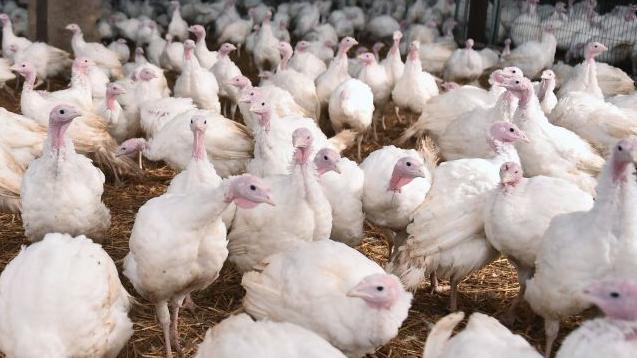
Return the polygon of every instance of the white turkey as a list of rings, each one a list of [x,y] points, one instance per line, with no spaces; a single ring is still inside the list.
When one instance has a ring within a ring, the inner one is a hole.
[[[400,45],[400,41],[403,35],[400,31],[396,31],[393,35],[393,43],[387,54],[385,58],[380,64],[384,66],[389,78],[392,88],[401,77],[402,77],[405,65],[402,60],[399,47]]]
[[[478,52],[473,49],[474,43],[473,39],[468,39],[465,43],[465,48],[455,50],[445,64],[445,68],[443,76],[445,81],[451,81],[461,83],[471,82],[476,79],[481,75],[484,68],[482,62],[482,58]]]
[[[125,88],[119,84],[115,83],[110,83],[107,87],[105,100],[97,108],[97,112],[107,123],[109,132],[117,142],[122,142],[134,135],[139,128],[139,123],[128,119],[117,99],[118,96],[126,93]]]
[[[306,41],[299,41],[296,45],[294,54],[289,61],[289,67],[305,75],[314,81],[317,77],[325,71],[327,67],[323,61],[315,55],[309,51],[310,43]]]
[[[209,130],[205,134],[206,150],[219,175],[223,177],[244,173],[247,164],[252,156],[253,148],[252,140],[244,126],[236,122],[229,120],[215,112],[200,110],[188,110],[176,116],[162,127],[151,139],[133,138],[121,143],[117,151],[119,156],[129,155],[141,151],[146,158],[154,161],[163,160],[171,167],[179,171],[187,167],[191,157],[193,138],[189,124],[191,118],[195,115],[202,115],[206,117]]]
[[[108,49],[114,51],[118,56],[118,58],[122,64],[127,63],[130,57],[130,49],[127,44],[126,39],[120,38],[114,41],[113,41],[108,45]]]
[[[462,331],[451,337],[455,328],[464,318],[464,312],[456,312],[448,315],[439,320],[431,329],[427,338],[423,354],[423,358],[469,358],[474,357],[487,358],[541,358],[540,354],[521,336],[513,333],[494,318],[478,312],[472,314]]]
[[[539,84],[536,95],[537,95],[542,109],[544,113],[548,116],[556,106],[558,102],[557,98],[554,91],[556,84],[556,78],[555,74],[552,70],[548,69],[542,72],[541,77],[541,81]]]
[[[637,301],[637,285],[634,280],[624,280],[610,279],[593,283],[582,292],[586,300],[594,304],[603,312],[605,317],[593,319],[585,322],[578,328],[566,337],[557,353],[555,358],[582,358],[605,357],[629,358],[637,355],[637,349],[632,338],[637,328],[637,312],[635,308]]]
[[[247,314],[243,313],[227,318],[207,331],[205,338],[199,345],[195,358],[207,358],[211,357],[222,358],[249,357],[286,357],[290,356],[312,358],[345,358],[346,356],[315,333],[298,325],[285,322],[276,322],[267,320],[255,321]]]
[[[188,39],[188,25],[186,21],[182,18],[180,10],[181,10],[179,1],[171,1],[170,3],[173,8],[170,22],[168,26],[168,33],[172,35],[176,39],[180,41],[184,41]]]
[[[510,161],[520,162],[514,144],[525,139],[525,134],[514,125],[507,122],[495,122],[486,135],[496,155],[488,159],[476,158],[444,162],[433,170],[432,186],[425,200],[411,216],[411,222],[406,230],[409,236],[403,245],[398,247],[388,267],[388,271],[396,273],[408,288],[417,288],[426,276],[431,277],[432,291],[436,291],[437,277],[449,279],[451,284],[450,301],[450,310],[457,310],[458,284],[471,273],[480,269],[495,259],[497,253],[486,240],[484,233],[484,221],[482,213],[489,191],[495,188],[500,181],[498,174],[502,163]]]
[[[485,205],[484,218],[486,238],[492,246],[508,259],[516,269],[520,288],[520,292],[512,304],[507,318],[510,322],[514,317],[514,311],[523,298],[527,280],[533,275],[537,253],[541,244],[544,233],[553,217],[562,214],[580,211],[588,211],[593,205],[593,198],[574,184],[564,179],[542,176],[523,178],[523,171],[519,164],[513,162],[503,163],[500,169],[500,185],[490,193]]]
[[[218,112],[222,111],[218,96],[219,88],[215,75],[206,69],[201,67],[197,59],[194,54],[196,44],[191,40],[184,41],[184,64],[181,73],[177,79],[174,86],[174,93],[176,97],[190,97],[199,108]]]
[[[261,271],[254,271],[244,274],[241,285],[247,290],[243,306],[249,314],[259,319],[289,322],[313,331],[344,352],[349,357],[362,357],[384,344],[397,335],[398,329],[406,317],[411,303],[412,295],[406,292],[396,277],[388,274],[377,264],[360,253],[344,244],[328,240],[306,243],[295,248],[270,256],[261,265]]]
[[[147,201],[139,210],[136,216],[129,242],[130,251],[124,260],[124,274],[131,282],[138,293],[155,305],[156,313],[164,334],[164,342],[167,357],[172,357],[172,345],[181,356],[178,332],[178,316],[180,307],[186,295],[195,290],[204,289],[216,280],[228,254],[225,227],[221,219],[221,215],[231,202],[247,210],[261,203],[273,204],[268,187],[257,177],[246,175],[226,180],[220,186],[197,192],[181,194],[165,194]]]
[[[71,43],[75,57],[86,57],[92,60],[103,70],[110,76],[118,79],[123,77],[122,66],[116,53],[110,50],[100,43],[90,42],[85,42],[82,31],[77,24],[69,24],[65,28],[73,33]]]
[[[70,56],[67,52],[41,42],[34,42],[25,48],[18,50],[13,58],[15,63],[29,62],[35,67],[37,74],[38,81],[48,80],[50,78],[55,77],[63,73],[71,64]]]
[[[329,117],[333,128],[337,133],[346,128],[351,128],[358,134],[357,145],[357,150],[359,161],[361,158],[361,148],[364,135],[372,123],[374,110],[375,110],[373,93],[371,88],[365,83],[357,79],[350,78],[339,85],[330,96],[328,109],[329,111]]]
[[[326,197],[330,203],[332,210],[332,229],[330,239],[342,242],[352,247],[359,245],[364,237],[363,226],[365,218],[362,207],[362,201],[364,182],[364,173],[356,163],[346,158],[341,158],[337,151],[329,148],[323,148],[315,155],[314,162],[320,177],[319,181]]]
[[[277,49],[279,41],[273,34],[270,21],[272,13],[268,12],[262,23],[257,35],[253,52],[254,61],[260,73],[262,70],[272,70],[276,68],[280,61],[280,57],[278,49]]]
[[[188,29],[196,36],[196,43],[195,54],[199,62],[202,67],[207,69],[211,69],[213,65],[217,62],[218,54],[216,51],[211,51],[207,48],[206,41],[206,32],[205,28],[201,25],[193,25]]]
[[[19,52],[20,52],[33,43],[27,39],[28,38],[16,36],[13,31],[13,28],[11,20],[7,14],[1,13],[0,16],[0,22],[2,22],[2,56],[8,59],[14,64],[14,55]]]
[[[384,108],[390,97],[392,88],[388,77],[384,67],[377,63],[375,56],[371,53],[368,52],[358,56],[362,62],[363,66],[358,76],[358,79],[368,85],[371,89],[373,94],[375,111],[372,126],[375,135],[376,137],[376,128],[379,116],[382,122],[383,130],[385,127],[385,123]]]
[[[218,59],[211,69],[212,72],[215,76],[219,85],[219,93],[221,97],[226,97],[230,102],[231,110],[223,113],[228,113],[230,118],[234,118],[234,116],[237,106],[239,94],[239,90],[233,86],[229,85],[227,82],[233,78],[242,74],[240,69],[238,67],[230,58],[230,53],[236,49],[235,45],[228,43],[223,43],[218,52]]]
[[[323,193],[311,154],[314,140],[311,132],[305,128],[298,128],[292,134],[292,141],[295,148],[289,174],[266,177],[265,182],[270,186],[277,205],[272,207],[262,207],[249,211],[238,208],[229,236],[229,260],[235,264],[242,273],[248,271],[259,265],[264,259],[273,254],[284,251],[308,241],[328,239],[332,228],[332,211],[329,202]],[[293,213],[295,220],[288,220]]]
[[[532,40],[519,45],[508,54],[502,55],[501,62],[504,66],[515,66],[521,69],[525,75],[530,78],[536,78],[541,74],[542,70],[551,67],[554,61],[556,49],[556,40],[553,33],[554,29],[551,25],[547,25],[543,30],[539,40]],[[528,24],[526,25],[528,29]]]
[[[623,139],[617,143],[599,178],[596,198],[592,209],[585,212],[577,212],[558,216],[553,219],[545,233],[537,255],[535,275],[527,283],[525,298],[535,312],[543,317],[546,337],[546,357],[550,356],[552,347],[558,333],[560,320],[583,311],[590,306],[590,302],[584,300],[580,293],[592,282],[610,277],[619,278],[633,278],[636,269],[637,253],[634,243],[635,236],[634,232],[635,218],[631,213],[635,210],[637,203],[637,184],[634,179],[637,144],[634,140]]]
[[[351,37],[345,37],[340,41],[337,54],[330,63],[326,71],[317,77],[315,81],[316,85],[316,91],[322,107],[327,106],[327,105],[332,94],[341,83],[351,78],[348,72],[348,62],[347,51],[359,43]]]
[[[140,118],[139,123],[142,130],[145,134],[147,138],[151,138],[160,131],[163,126],[182,113],[196,109],[191,98],[185,98],[167,97],[148,101],[142,103],[139,109]]]
[[[419,57],[420,44],[415,41],[410,44],[409,52],[402,76],[395,78],[395,83],[391,95],[395,105],[397,117],[400,119],[398,112],[398,108],[405,108],[416,114],[420,114],[429,99],[440,94],[434,77],[430,74],[422,71],[422,64]]]
[[[32,161],[24,175],[21,190],[22,218],[26,237],[32,242],[41,240],[48,232],[59,232],[74,235],[88,235],[95,240],[103,240],[110,225],[110,212],[101,200],[105,178],[103,173],[93,165],[89,159],[75,152],[73,143],[66,132],[74,119],[80,116],[79,111],[70,105],[58,105],[51,110],[50,116],[48,137],[44,147],[42,156]]]
[[[27,247],[23,246],[19,254],[8,263],[0,277],[0,311],[3,318],[0,324],[0,350],[9,357],[81,356],[116,357],[133,333],[133,324],[127,315],[131,304],[131,298],[120,281],[115,263],[101,247],[84,236],[73,237],[67,234],[49,233],[41,241]]]

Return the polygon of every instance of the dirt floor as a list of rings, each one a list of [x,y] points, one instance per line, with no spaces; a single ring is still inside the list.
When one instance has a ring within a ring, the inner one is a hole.
[[[128,240],[138,208],[151,198],[162,194],[175,173],[161,163],[147,163],[144,177],[126,179],[123,185],[117,186],[107,182],[103,200],[112,212],[112,225],[108,235],[111,242],[103,245],[121,270],[122,261],[128,250]],[[218,280],[208,289],[194,294],[193,298],[198,307],[192,312],[184,310],[179,327],[181,340],[187,356],[193,356],[207,329],[230,315],[242,311],[241,302],[244,292],[240,285],[241,275],[228,263],[224,268]],[[500,259],[469,278],[460,285],[459,308],[467,313],[478,311],[498,317],[504,313],[518,290],[515,272],[505,259]],[[403,325],[397,337],[376,352],[375,357],[420,357],[425,339],[432,324],[448,313],[448,289],[436,294],[429,294],[426,284],[415,293],[409,316]],[[153,306],[139,297],[125,277],[121,274],[121,279],[128,290],[139,302],[133,306],[130,316],[134,323],[134,335],[119,357],[163,357],[162,331],[156,320]],[[25,241],[21,221],[18,215],[0,214],[0,270],[18,253]],[[542,320],[533,314],[527,304],[519,309],[519,320],[511,327],[514,332],[522,335],[541,351],[544,343]],[[384,145],[392,144],[408,123],[398,124],[391,104],[385,108],[387,130],[381,130],[377,143],[367,138],[364,143],[364,155]],[[388,247],[381,231],[366,225],[366,239],[358,250],[382,265],[387,261]],[[0,90],[0,105],[12,111],[18,111],[20,102]],[[575,317],[563,323],[560,333],[560,340],[578,324],[582,317]],[[254,70],[248,68],[246,62],[242,57],[239,65],[252,79],[256,78]],[[348,150],[347,156],[355,161],[355,150]],[[55,81],[53,88],[60,88],[64,83]],[[413,121],[418,117],[407,113],[409,120]],[[408,145],[414,147],[415,141]]]

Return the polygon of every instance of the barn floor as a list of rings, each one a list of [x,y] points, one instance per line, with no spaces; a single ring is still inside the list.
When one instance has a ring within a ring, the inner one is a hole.
[[[111,241],[103,245],[121,270],[122,261],[128,250],[128,240],[138,208],[151,198],[162,194],[175,173],[161,163],[145,162],[145,173],[143,177],[125,179],[123,185],[116,186],[111,182],[107,182],[103,199],[111,211],[112,223],[108,236]],[[195,293],[193,298],[198,307],[192,312],[184,309],[179,326],[181,340],[187,357],[194,355],[198,344],[203,340],[206,330],[230,315],[242,311],[241,302],[244,292],[240,285],[241,276],[228,262],[217,281],[205,291]],[[460,285],[459,308],[467,313],[478,311],[498,317],[504,313],[518,290],[515,272],[505,259],[501,259],[467,279]],[[415,295],[409,315],[396,338],[376,352],[375,357],[420,357],[429,329],[433,323],[448,313],[448,289],[436,294],[430,294],[425,284]],[[133,307],[130,316],[134,323],[134,334],[119,357],[163,357],[162,332],[156,320],[153,306],[139,297],[125,277],[120,275],[122,281],[128,290],[138,301]],[[0,214],[0,270],[16,255],[25,241],[19,215]],[[542,320],[533,314],[527,304],[519,309],[519,320],[511,327],[514,332],[522,335],[541,351],[544,343]],[[370,137],[364,141],[364,155],[384,145],[392,144],[407,124],[399,124],[391,104],[385,108],[387,129],[383,131],[380,127],[379,140],[375,143]],[[382,231],[366,225],[366,239],[358,250],[383,265],[388,256],[388,249]],[[19,98],[13,99],[4,90],[0,90],[0,105],[12,111],[19,111]],[[574,317],[563,324],[560,334],[560,339],[577,326],[582,317]],[[242,69],[247,69],[247,61],[243,58],[238,62]],[[64,81],[55,81],[53,89],[64,87]],[[355,161],[355,150],[351,149],[346,154]],[[416,114],[402,115],[416,121]],[[249,77],[255,79],[254,73],[248,73]]]

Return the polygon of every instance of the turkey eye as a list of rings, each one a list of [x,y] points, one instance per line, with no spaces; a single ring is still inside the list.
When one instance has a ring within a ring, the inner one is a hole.
[[[619,298],[620,296],[621,295],[617,292],[612,292],[608,295],[610,295],[610,297],[615,298]]]
[[[256,190],[256,186],[254,185],[250,185],[250,190],[255,191]]]
[[[385,288],[381,286],[377,286],[376,289],[377,291],[382,292],[384,289]]]
[[[207,124],[207,120],[204,120],[204,124]]]
[[[325,158],[323,159],[327,161],[328,159],[328,157],[327,156],[322,157]]]
[[[406,166],[410,167],[412,165],[411,162],[406,162]]]
[[[121,150],[125,151],[126,149],[126,147],[122,147]]]
[[[595,45],[593,46],[596,48],[599,46]]]
[[[191,119],[190,123],[193,124],[194,123],[192,119]]]
[[[623,151],[623,148],[620,144],[617,149],[619,150],[617,151]]]
[[[23,63],[21,67],[26,67],[25,63],[24,65]]]
[[[265,103],[263,102],[260,104],[263,106],[265,106]]]
[[[516,79],[515,83],[518,84],[521,82],[517,80]]]
[[[512,74],[513,72],[515,75],[516,71],[517,70],[512,70]]]
[[[509,131],[513,133],[514,131],[515,133],[515,129],[514,128],[510,128]]]
[[[60,110],[59,113],[63,115],[65,112],[64,110]]]

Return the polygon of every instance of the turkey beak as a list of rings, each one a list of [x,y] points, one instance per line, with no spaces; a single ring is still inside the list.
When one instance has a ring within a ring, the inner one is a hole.
[[[268,193],[264,199],[264,201],[263,202],[270,205],[274,207],[276,205],[272,198],[270,194]]]
[[[336,163],[333,167],[333,171],[339,174],[341,174],[341,171],[337,164]]]
[[[347,297],[362,298],[362,299],[369,298],[368,287],[369,286],[365,283],[359,283],[358,285],[353,288],[349,291],[348,291],[346,295]]]
[[[601,47],[601,51],[607,51],[608,49],[608,47],[602,44]]]

